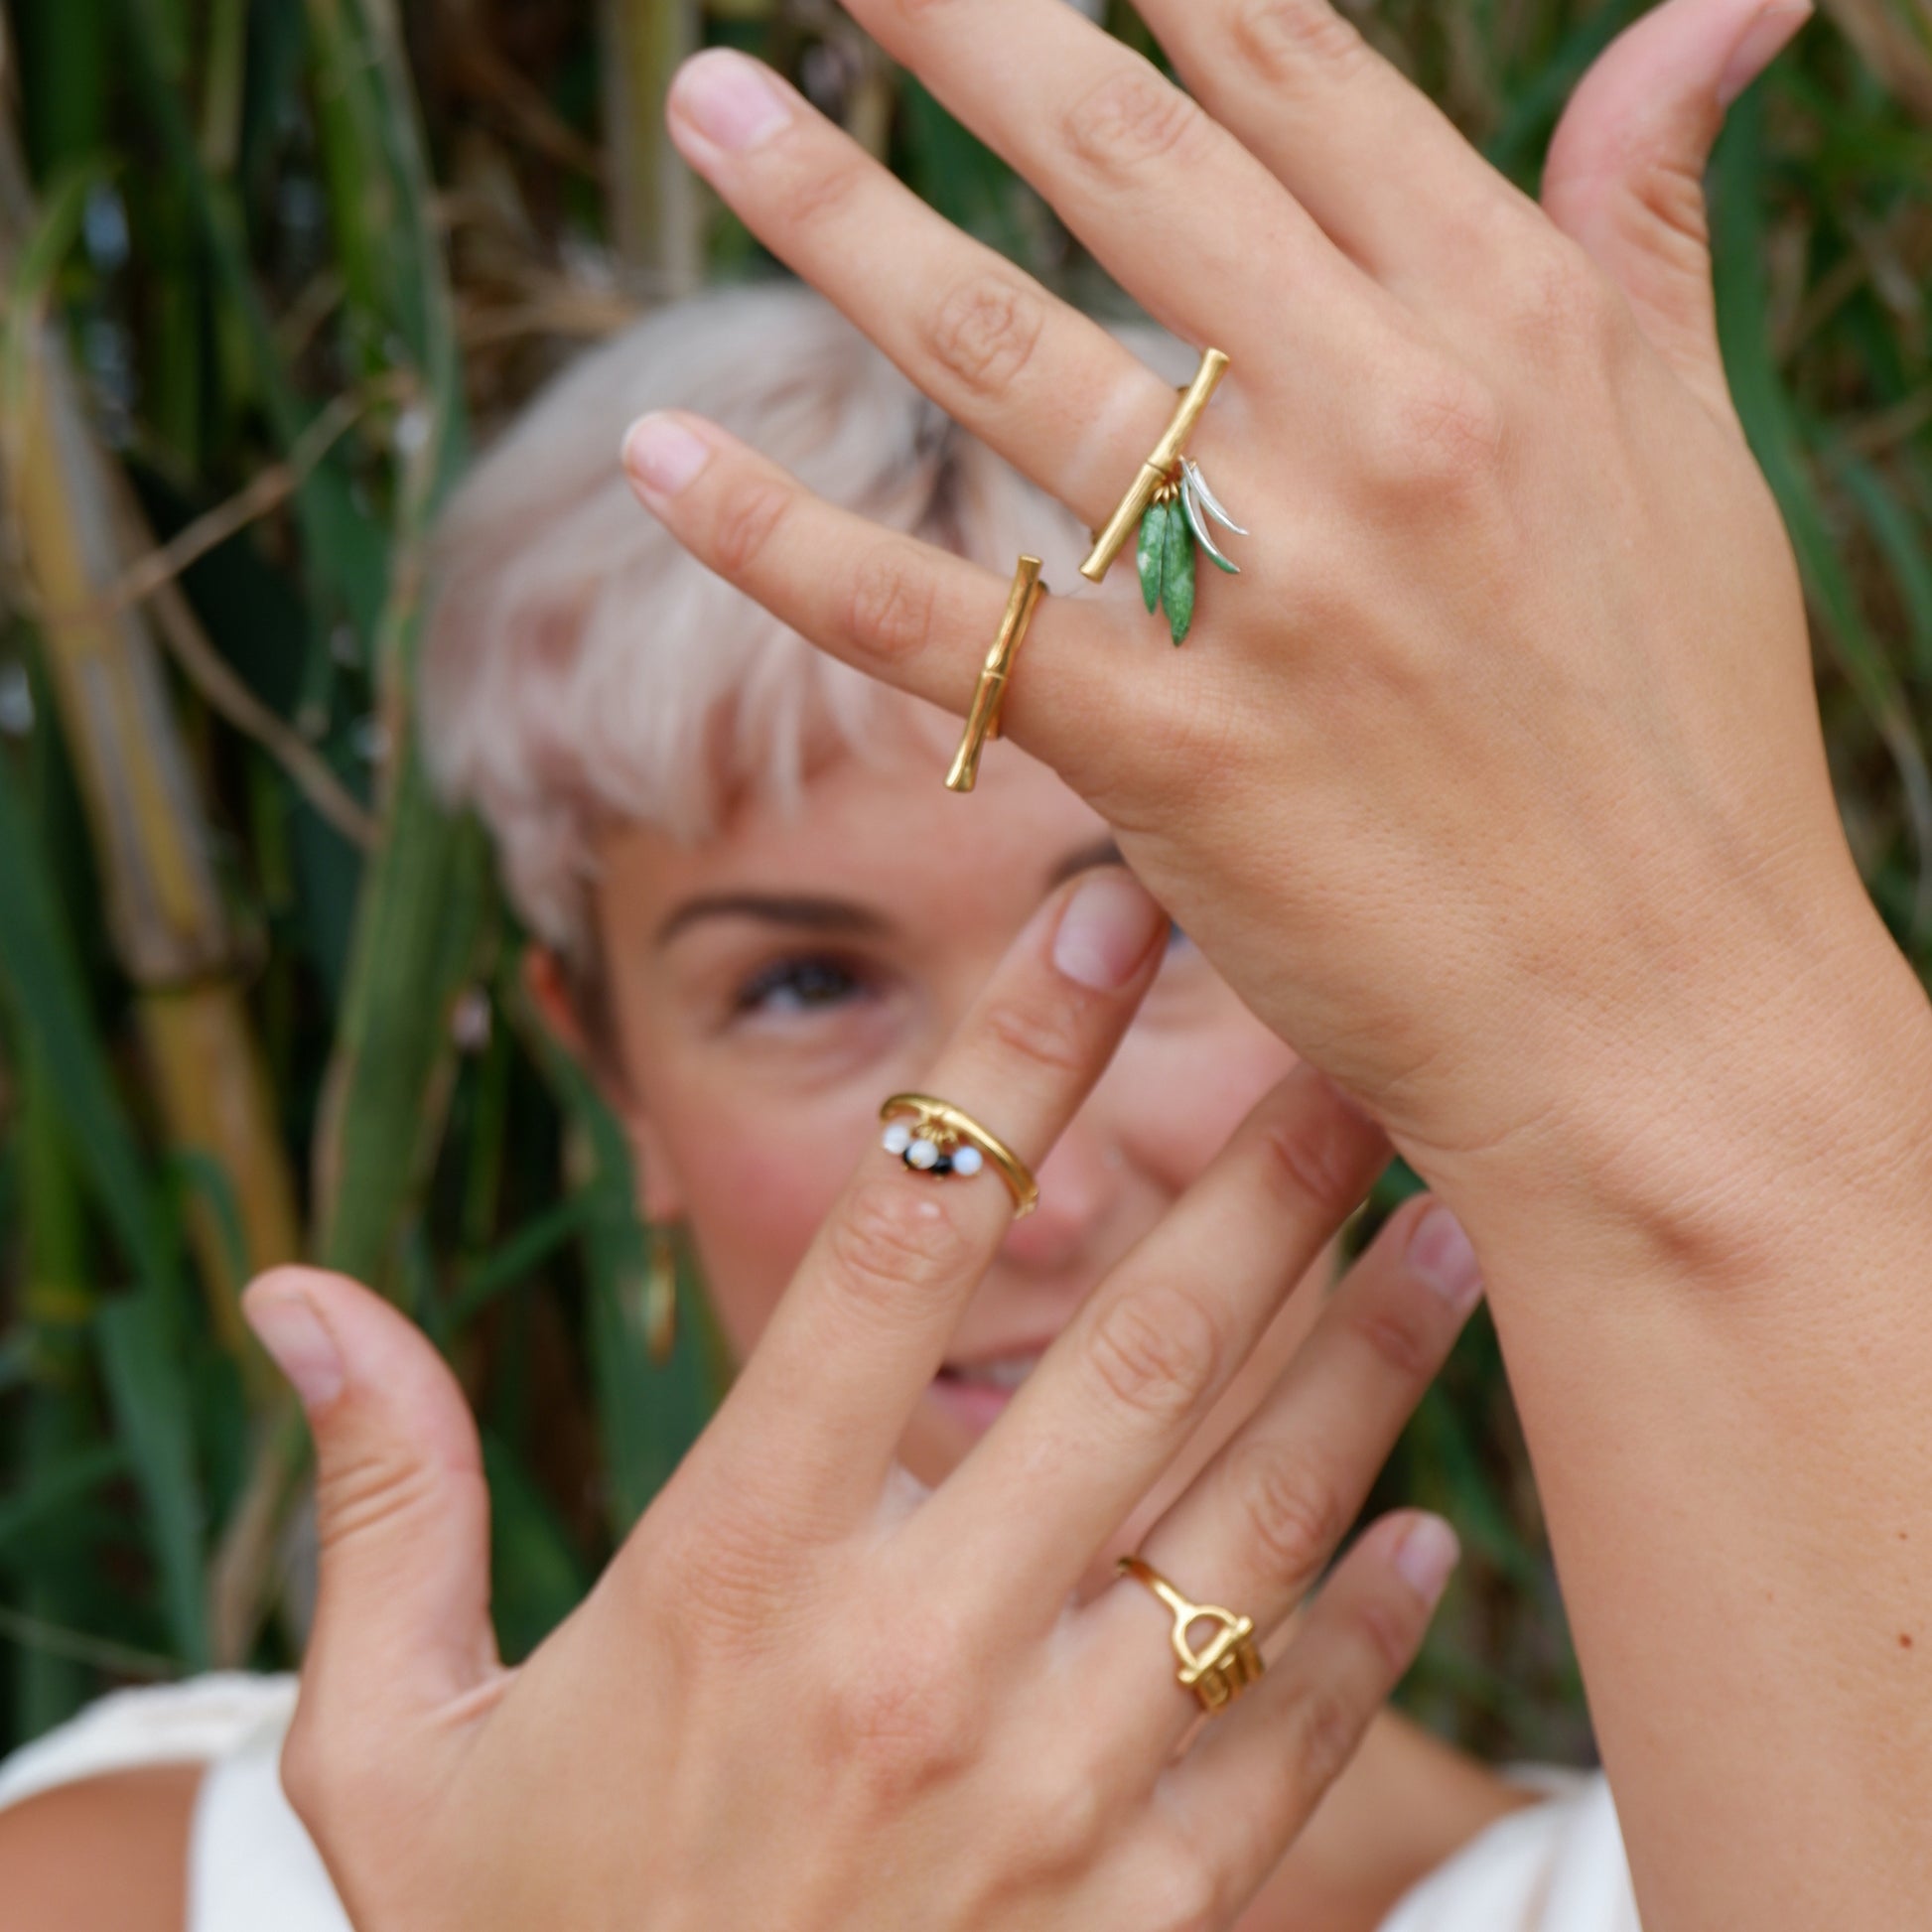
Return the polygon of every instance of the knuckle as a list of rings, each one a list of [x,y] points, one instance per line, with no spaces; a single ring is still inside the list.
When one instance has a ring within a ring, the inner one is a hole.
[[[1553,230],[1522,249],[1510,279],[1516,328],[1531,338],[1545,354],[1569,355],[1579,349],[1596,350],[1616,334],[1620,306],[1609,283],[1580,245]]]
[[[1133,1416],[1171,1425],[1184,1419],[1217,1381],[1227,1344],[1221,1324],[1194,1292],[1173,1283],[1122,1296],[1101,1312],[1093,1327],[1088,1351],[1095,1372],[1114,1403]]]
[[[978,1028],[983,1036],[1020,1061],[1057,1075],[1077,1076],[1089,1071],[1093,1056],[1077,1004],[1069,1000],[994,997],[981,1010]]]
[[[1363,1189],[1361,1136],[1335,1127],[1332,1120],[1310,1121],[1305,1115],[1294,1119],[1271,1121],[1263,1131],[1261,1144],[1294,1192],[1300,1195],[1323,1223],[1339,1220],[1355,1207]]]
[[[935,310],[930,324],[928,346],[936,361],[976,396],[995,399],[1005,393],[1032,358],[1044,326],[1045,310],[1035,293],[1006,277],[996,274],[977,277],[953,288]]]
[[[861,560],[854,574],[848,609],[848,629],[854,646],[883,660],[897,661],[916,655],[929,641],[933,629],[934,586],[915,549],[900,542],[878,546]]]
[[[1228,21],[1235,51],[1245,66],[1268,81],[1282,87],[1311,77],[1329,82],[1351,78],[1371,56],[1361,33],[1326,0],[1239,0]]]
[[[1338,1682],[1313,1679],[1307,1684],[1294,1706],[1290,1727],[1293,1761],[1298,1765],[1298,1781],[1311,1800],[1332,1784],[1346,1766],[1357,1745],[1365,1718]]]
[[[762,477],[738,481],[728,488],[718,508],[713,528],[712,559],[718,572],[729,579],[744,576],[755,566],[782,521],[794,494],[789,485]]]
[[[817,225],[846,210],[858,195],[874,165],[864,154],[815,159],[795,172],[779,196],[773,218],[786,229],[802,229]]]
[[[958,1666],[964,1639],[945,1617],[936,1614],[923,1619],[900,1615],[873,1639],[843,1648],[839,1665],[824,1695],[824,1738],[828,1762],[856,1778],[882,1809],[894,1808],[954,1781],[978,1757],[985,1723],[984,1702]]]
[[[1500,472],[1505,433],[1501,403],[1492,390],[1470,370],[1445,362],[1420,375],[1391,385],[1378,418],[1369,425],[1370,463],[1381,490],[1404,499],[1419,496],[1432,503],[1446,493],[1456,493],[1492,483]]]
[[[921,1186],[899,1174],[865,1181],[828,1226],[828,1256],[833,1276],[847,1294],[869,1306],[891,1312],[903,1308],[909,1291],[943,1282],[964,1251],[966,1242],[942,1189]]]
[[[1147,1912],[1146,1923],[1158,1932],[1216,1932],[1228,1922],[1217,1875],[1206,1859],[1188,1848],[1168,1861],[1146,1900]]]
[[[738,1670],[768,1633],[782,1627],[787,1611],[795,1608],[800,1584],[796,1566],[784,1556],[797,1538],[797,1524],[788,1524],[778,1503],[766,1500],[754,1483],[738,1481],[722,1494],[714,1486],[700,1498],[689,1489],[660,1503],[646,1520],[650,1561],[627,1569],[645,1581],[641,1598],[626,1601],[624,1614],[635,1622],[642,1612],[677,1654],[688,1659],[722,1658],[729,1669]]]
[[[380,1445],[333,1458],[319,1470],[316,1487],[318,1533],[325,1554],[374,1533],[431,1519],[440,1512],[446,1486],[440,1473],[430,1463]]]
[[[1280,1442],[1258,1439],[1236,1444],[1229,1456],[1228,1475],[1240,1521],[1267,1572],[1297,1595],[1317,1576],[1346,1529],[1350,1514],[1338,1487],[1307,1452]]]
[[[1392,1683],[1400,1678],[1414,1658],[1425,1620],[1412,1595],[1407,1605],[1400,1605],[1385,1596],[1374,1596],[1363,1602],[1354,1613],[1362,1639],[1371,1650],[1385,1678]]]
[[[1421,1384],[1433,1374],[1442,1354],[1434,1334],[1410,1308],[1386,1305],[1348,1308],[1342,1315],[1347,1327],[1405,1384]]]
[[[1068,147],[1079,157],[1106,174],[1135,171],[1152,162],[1184,157],[1210,141],[1213,125],[1199,106],[1145,62],[1136,62],[1094,86],[1074,103],[1065,116],[1062,132]]]

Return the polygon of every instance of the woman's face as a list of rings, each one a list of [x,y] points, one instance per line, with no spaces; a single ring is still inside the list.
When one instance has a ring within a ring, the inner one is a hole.
[[[755,803],[697,848],[639,828],[614,833],[602,847],[598,917],[621,1091],[647,1214],[685,1226],[734,1350],[749,1351],[857,1162],[880,1159],[878,1106],[890,1092],[918,1086],[1003,953],[1046,895],[1073,874],[1116,857],[1105,825],[1046,767],[1004,743],[992,748],[970,801],[940,785],[946,747],[923,720],[901,711],[881,718],[888,749],[864,762],[846,757],[814,778],[793,810]],[[935,1483],[958,1461],[1091,1289],[1207,1164],[1246,1111],[1292,1064],[1292,1053],[1251,1016],[1182,935],[1175,934],[1156,987],[1104,1077],[1039,1172],[1040,1207],[1010,1231],[900,1448],[919,1478]],[[1315,1297],[1298,1296],[1187,1460],[1196,1466],[1292,1350]]]

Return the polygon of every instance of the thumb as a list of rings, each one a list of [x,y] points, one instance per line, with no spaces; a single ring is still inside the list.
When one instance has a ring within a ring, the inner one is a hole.
[[[294,1387],[308,1418],[316,1449],[320,1579],[316,1618],[304,1671],[304,1696],[401,1709],[441,1709],[494,1677],[498,1669],[488,1610],[488,1503],[477,1432],[461,1388],[429,1340],[390,1305],[346,1279],[313,1270],[285,1267],[251,1283],[241,1306],[251,1328]]]
[[[1668,0],[1617,38],[1586,74],[1559,124],[1546,164],[1541,200],[1554,222],[1583,246],[1624,291],[1646,336],[1708,404],[1727,420],[1732,412],[1718,345],[1704,187],[1705,167],[1727,108],[1810,17],[1811,0]]]

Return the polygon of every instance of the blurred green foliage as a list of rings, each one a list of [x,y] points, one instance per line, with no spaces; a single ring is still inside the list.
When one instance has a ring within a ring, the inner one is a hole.
[[[582,342],[704,277],[769,271],[752,239],[659,152],[656,98],[680,47],[726,39],[772,59],[945,212],[1091,306],[1120,301],[1036,198],[822,0],[417,0],[399,24],[380,0],[6,0],[5,117],[24,160],[0,233],[0,448],[29,447],[32,384],[64,361],[100,460],[69,475],[58,515],[117,534],[105,598],[149,541],[175,544],[113,621],[158,670],[138,741],[108,740],[65,669],[63,618],[33,591],[11,498],[0,655],[0,1748],[37,1733],[109,1685],[226,1663],[285,1665],[299,1644],[306,1578],[298,1427],[232,1320],[246,1272],[299,1250],[372,1279],[420,1320],[466,1378],[486,1436],[504,1646],[521,1655],[568,1609],[707,1414],[724,1372],[693,1282],[674,1359],[654,1366],[643,1340],[644,1251],[621,1141],[581,1078],[544,1045],[516,989],[516,942],[476,832],[436,813],[412,752],[408,710],[423,534],[472,435],[509,412]],[[1932,675],[1932,33],[1920,0],[1828,0],[1828,13],[1734,116],[1714,173],[1721,316],[1739,402],[1797,540],[1814,606],[1823,704],[1848,826],[1878,905],[1922,967],[1932,958],[1932,808],[1921,732]],[[1407,1695],[1453,1735],[1498,1754],[1583,1755],[1588,1729],[1492,1333],[1478,1322],[1402,1444],[1383,1491],[1445,1509],[1471,1555]],[[1380,0],[1353,13],[1509,174],[1529,186],[1567,90],[1637,6],[1628,0]],[[143,867],[213,881],[193,954],[135,888]],[[117,847],[103,803],[133,748],[177,773]],[[200,1093],[228,1095],[252,1127],[239,1147],[198,1129]],[[1108,24],[1153,51],[1128,7]]]

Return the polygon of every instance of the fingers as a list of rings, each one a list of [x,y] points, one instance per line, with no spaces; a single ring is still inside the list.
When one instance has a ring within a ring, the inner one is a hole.
[[[1007,604],[1010,582],[941,548],[889,531],[808,491],[784,471],[715,425],[677,411],[641,418],[625,440],[624,459],[639,498],[690,553],[822,649],[884,681],[963,715],[971,703],[979,670]],[[1048,597],[1041,602],[1007,690],[1001,728],[1087,792],[1105,775],[1098,765],[1112,742],[1135,742],[1123,719],[1137,680],[1123,673],[1123,646],[1143,632],[1125,603]]]
[[[1284,1300],[1320,1254],[1389,1156],[1381,1131],[1311,1067],[1303,1066],[1262,1101],[1228,1146],[1165,1220],[1108,1278],[1046,1354],[1000,1421],[929,1503],[913,1532],[933,1544],[929,1564],[964,1570],[955,1587],[962,1591],[993,1590],[1019,1613],[1053,1618],[1098,1551],[1176,1457],[1251,1352]],[[1024,1511],[1011,1507],[1018,1493],[1031,1498]]]
[[[1467,1241],[1449,1210],[1427,1200],[1404,1206],[1336,1290],[1309,1339],[1257,1412],[1151,1532],[1141,1554],[1186,1595],[1250,1615],[1263,1633],[1280,1623],[1310,1589],[1353,1521],[1393,1444],[1480,1296],[1480,1278]],[[1117,1585],[1093,1606],[1103,1677],[1134,1670],[1164,1612],[1142,1588]],[[1143,1668],[1151,1699],[1139,1708],[1123,1699],[1122,1720],[1130,1734],[1150,1749],[1176,1740],[1193,1715],[1191,1700],[1171,1682],[1163,1694]]]
[[[1324,372],[1336,369],[1335,357],[1360,350],[1360,333],[1381,306],[1373,289],[1260,162],[1151,64],[1058,0],[976,0],[974,5],[907,6],[903,0],[846,0],[847,9],[959,118],[1033,183],[1121,285],[1177,336],[1228,349],[1238,369],[1320,353]]]
[[[1341,1770],[1416,1656],[1459,1554],[1449,1526],[1433,1516],[1407,1511],[1377,1521],[1336,1569],[1311,1605],[1288,1650],[1238,1703],[1208,1725],[1186,1757],[1165,1775],[1158,1801],[1216,1876],[1217,1923],[1228,1922],[1265,1881]]]
[[[1333,241],[1387,288],[1413,299],[1479,286],[1496,273],[1497,247],[1512,213],[1534,220],[1535,207],[1483,160],[1434,103],[1372,48],[1329,0],[1147,0],[1141,9],[1197,100],[1281,181]]]
[[[809,1523],[862,1520],[877,1506],[906,1423],[944,1360],[958,1317],[1013,1221],[1013,1201],[991,1164],[971,1178],[922,1174],[875,1147],[827,1221],[720,1416],[707,1451],[729,1479],[782,1486],[792,1514]],[[1035,1169],[1041,1162],[1105,1065],[1162,962],[1167,918],[1124,868],[1092,871],[1050,901],[1018,940],[922,1089],[961,1108]]]
[[[1565,111],[1547,160],[1542,201],[1553,220],[1587,251],[1625,293],[1646,336],[1717,415],[1733,419],[1717,338],[1704,185],[1705,166],[1728,104],[1792,37],[1810,14],[1809,0],[1669,0],[1620,36],[1591,68]]]
[[[488,1609],[488,1503],[474,1421],[453,1375],[427,1339],[395,1309],[350,1281],[314,1270],[289,1267],[259,1278],[246,1292],[242,1309],[253,1330],[295,1388],[309,1421],[316,1452],[320,1589],[303,1695],[382,1709],[440,1709],[493,1678],[497,1662]]]
[[[933,401],[1091,525],[1103,524],[1173,407],[1173,392],[1098,324],[1048,293],[1036,281],[939,216],[771,69],[740,53],[713,49],[685,63],[668,97],[668,126],[679,149],[762,242],[837,306]]]

